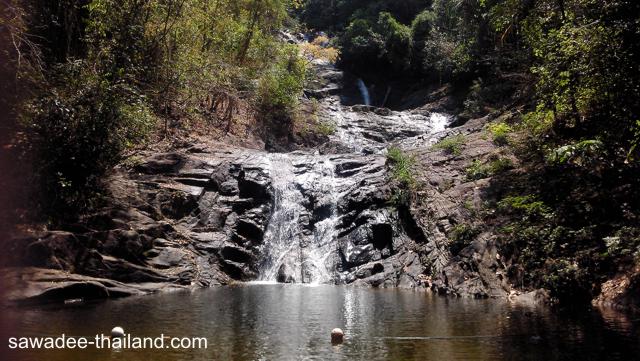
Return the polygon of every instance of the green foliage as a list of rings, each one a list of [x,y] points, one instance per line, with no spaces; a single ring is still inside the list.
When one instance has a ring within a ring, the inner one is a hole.
[[[425,10],[416,16],[411,25],[411,33],[414,53],[416,57],[424,57],[426,42],[433,30],[436,17],[432,10]],[[421,59],[416,62],[422,63]]]
[[[492,136],[493,142],[497,145],[501,146],[509,144],[509,135],[513,130],[511,126],[503,122],[499,122],[497,123],[490,123],[487,127]]]
[[[464,114],[470,117],[476,116],[482,114],[483,102],[482,96],[483,88],[483,83],[481,79],[474,80],[467,97],[464,102]]]
[[[409,24],[416,14],[422,11],[428,6],[428,2],[421,0],[404,0],[400,2],[395,0],[307,0],[299,11],[301,19],[309,26],[314,29],[334,32],[343,30],[349,25],[351,21],[358,18],[372,21],[376,20],[381,12],[387,12],[391,14],[403,24]]]
[[[513,164],[509,158],[497,158],[485,164],[481,160],[475,159],[471,163],[466,169],[467,179],[471,181],[489,177],[495,174],[503,172],[509,169],[513,168]]]
[[[352,22],[348,26],[341,37],[339,42],[341,49],[343,59],[348,59],[357,66],[366,61],[370,61],[377,58],[382,51],[383,45],[383,40],[381,36],[373,30],[373,26],[370,21],[363,19],[357,19]]]
[[[475,159],[466,169],[466,175],[468,180],[476,180],[486,178],[513,168],[513,164],[510,158],[497,158],[492,160],[485,164],[481,161],[479,159]]]
[[[638,43],[631,40],[637,38],[640,32],[636,26],[630,24],[636,21],[640,7],[638,3],[624,0],[608,4],[603,1],[570,0],[561,9],[536,6],[529,10],[529,15],[524,22],[523,33],[533,53],[535,61],[532,71],[537,77],[538,114],[545,114],[545,124],[552,118],[554,129],[563,134],[574,134],[575,140],[588,139],[598,139],[609,152],[611,164],[623,162],[627,156],[617,149],[630,149],[629,145],[633,138],[633,132],[638,114],[637,92],[640,87],[640,78],[638,71]]]
[[[603,238],[606,248],[605,256],[615,260],[623,257],[629,257],[635,260],[640,260],[640,229],[627,226],[621,228],[612,236]]]
[[[379,16],[376,29],[384,41],[384,46],[381,53],[377,56],[384,59],[392,69],[399,72],[408,69],[410,63],[411,49],[411,32],[410,28],[400,23],[394,18],[392,14],[383,11]]]
[[[563,146],[562,146],[553,150],[547,156],[548,161],[555,164],[566,164],[570,163],[582,166],[589,166],[594,164],[603,160],[604,156],[604,146],[602,142],[598,140],[585,140]]]
[[[415,158],[404,153],[401,149],[394,147],[388,149],[387,154],[387,163],[390,165],[392,178],[398,185],[390,202],[398,206],[407,204],[410,200],[411,194],[414,190],[417,184],[414,174],[413,168],[415,164]]]
[[[340,43],[342,47],[342,58],[350,63],[354,67],[362,66],[366,69],[390,69],[395,73],[405,70],[410,66],[411,46],[411,32],[410,28],[398,22],[391,13],[381,12],[375,22],[364,19],[356,19],[348,25],[340,39]]]
[[[498,209],[509,212],[523,215],[532,218],[538,218],[547,219],[552,217],[553,215],[551,208],[541,201],[536,196],[530,195],[523,196],[509,196],[502,199],[498,204]]]
[[[263,111],[288,113],[295,109],[298,103],[298,98],[303,89],[306,71],[306,63],[298,55],[298,49],[293,46],[283,49],[282,53],[272,68],[268,69],[260,79],[257,92],[259,104]]]
[[[432,146],[433,149],[441,150],[448,154],[455,155],[460,155],[462,151],[463,147],[466,142],[466,138],[463,134],[458,134],[453,136],[449,136],[441,140]]]
[[[447,235],[450,240],[448,247],[452,255],[456,255],[465,248],[470,245],[473,240],[481,233],[481,230],[478,228],[464,224],[457,224],[449,231]]]
[[[334,122],[322,121],[318,123],[316,129],[320,134],[327,136],[334,134],[336,130],[336,125]]]
[[[489,171],[487,167],[478,159],[474,159],[472,163],[466,169],[466,176],[468,180],[476,180],[488,177],[489,175]]]
[[[92,0],[84,2],[53,1],[35,3],[29,9],[33,14],[22,35],[39,43],[33,45],[46,54],[42,66],[43,78],[30,90],[27,110],[20,115],[24,120],[27,142],[36,155],[35,170],[43,197],[41,206],[52,214],[71,215],[93,204],[104,176],[120,159],[125,149],[142,143],[160,116],[175,123],[205,120],[210,125],[223,126],[218,120],[225,119],[227,132],[241,103],[255,106],[273,122],[280,116],[286,124],[295,110],[304,83],[306,68],[297,48],[279,41],[277,33],[287,16],[288,9],[300,4],[295,0],[162,0]]]
[[[539,106],[536,111],[527,113],[523,118],[522,124],[525,130],[531,135],[535,138],[545,135],[550,132],[554,122],[554,115],[552,111],[546,110]]]
[[[404,153],[400,148],[393,147],[388,150],[387,155],[388,162],[391,164],[393,178],[405,186],[409,187],[413,187],[416,183],[412,168],[415,164],[415,158]]]
[[[155,118],[145,103],[145,98],[134,89],[122,83],[112,85],[104,81],[97,76],[80,69],[85,67],[85,63],[79,62],[61,67],[59,75],[65,78],[72,76],[76,81],[68,83],[61,89],[51,89],[49,94],[38,99],[30,104],[29,123],[25,125],[31,136],[31,144],[37,154],[36,161],[36,176],[41,185],[42,201],[41,208],[46,211],[57,211],[61,217],[92,205],[101,184],[101,177],[120,160],[121,155],[124,150],[143,141],[155,123]]]

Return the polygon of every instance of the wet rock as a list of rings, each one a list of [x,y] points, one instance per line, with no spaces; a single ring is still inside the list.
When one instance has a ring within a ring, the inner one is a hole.
[[[366,263],[373,260],[377,260],[381,258],[379,251],[375,251],[373,244],[367,244],[362,246],[358,246],[354,245],[350,242],[345,242],[340,246],[341,257],[346,267],[350,268],[356,266]]]
[[[252,254],[245,250],[239,247],[229,245],[222,248],[220,252],[220,256],[225,260],[234,262],[239,263],[247,263],[251,262],[254,258]]]
[[[254,220],[245,218],[239,218],[236,224],[236,230],[237,234],[247,239],[258,242],[262,240],[264,234],[264,230],[262,226],[256,223]]]
[[[283,263],[278,270],[277,275],[277,282],[284,283],[294,283],[295,281],[295,277],[291,274],[293,273],[291,268],[285,263]]]
[[[376,249],[381,250],[388,248],[392,248],[393,240],[393,227],[389,224],[384,223],[380,224],[371,224],[372,238],[372,243]]]
[[[267,175],[262,172],[262,169],[244,169],[240,172],[238,181],[239,197],[242,198],[250,198],[260,200],[267,200],[271,198],[270,185],[270,181]]]

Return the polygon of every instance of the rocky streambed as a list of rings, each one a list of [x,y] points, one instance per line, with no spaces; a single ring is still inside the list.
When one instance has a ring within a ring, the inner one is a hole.
[[[342,74],[328,65],[319,63],[320,85],[307,93],[319,99],[319,118],[336,126],[330,141],[316,148],[285,153],[274,153],[211,142],[188,142],[166,152],[145,151],[138,155],[134,164],[118,169],[109,181],[109,206],[85,217],[77,224],[11,241],[3,275],[9,301],[41,301],[117,297],[179,288],[202,287],[252,281],[272,282],[348,284],[381,287],[429,287],[441,292],[480,297],[506,295],[508,287],[497,271],[501,266],[495,247],[487,239],[475,243],[454,258],[448,250],[445,232],[449,211],[456,209],[437,194],[424,194],[422,202],[435,202],[427,215],[411,210],[399,211],[391,202],[394,191],[386,163],[385,150],[391,146],[417,150],[424,149],[449,131],[445,129],[452,118],[444,114],[423,110],[399,112],[363,105],[343,106],[340,97]],[[436,222],[427,221],[437,215]]]

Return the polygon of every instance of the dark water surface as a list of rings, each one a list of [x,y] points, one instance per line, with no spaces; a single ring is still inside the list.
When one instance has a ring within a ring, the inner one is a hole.
[[[640,359],[640,320],[617,313],[592,311],[569,315],[545,310],[517,307],[501,301],[444,298],[421,291],[374,289],[332,286],[270,285],[245,285],[187,292],[179,292],[73,306],[32,309],[3,309],[3,325],[13,325],[3,331],[2,348],[6,351],[9,336],[57,336],[61,334],[92,337],[99,333],[108,334],[113,326],[120,325],[133,336],[207,337],[208,349],[191,350],[97,350],[92,347],[84,350],[13,350],[8,355],[7,360],[153,360],[423,360],[625,360]],[[344,344],[333,347],[330,342],[330,329],[341,327],[347,335]]]

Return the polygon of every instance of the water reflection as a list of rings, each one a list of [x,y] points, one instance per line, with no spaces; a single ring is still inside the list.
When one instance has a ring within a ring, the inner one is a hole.
[[[634,359],[638,354],[638,321],[616,313],[585,312],[580,314],[567,314],[527,309],[496,301],[441,298],[422,291],[380,290],[333,286],[263,285],[239,286],[127,299],[85,305],[71,308],[15,309],[4,310],[4,317],[15,324],[13,335],[79,335],[89,336],[108,331],[115,325],[122,325],[131,335],[155,337],[162,333],[171,336],[189,337],[206,336],[210,346],[205,350],[69,350],[12,352],[6,360],[221,360],[351,360],[356,359],[379,360],[470,360]],[[345,329],[346,339],[343,345],[331,346],[329,332],[334,326]]]

